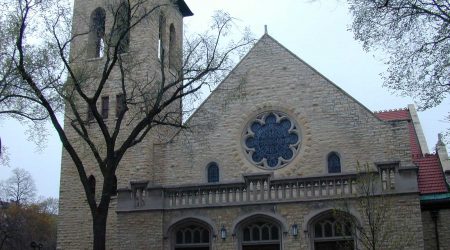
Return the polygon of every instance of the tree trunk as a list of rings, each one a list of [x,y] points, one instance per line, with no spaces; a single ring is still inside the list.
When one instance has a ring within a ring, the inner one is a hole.
[[[106,234],[106,227],[108,210],[104,210],[97,210],[97,212],[93,217],[93,228],[94,242],[93,249],[96,250],[105,250]]]

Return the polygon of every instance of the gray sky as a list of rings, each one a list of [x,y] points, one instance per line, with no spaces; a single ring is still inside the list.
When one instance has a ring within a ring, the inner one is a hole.
[[[351,20],[345,2],[336,1],[280,0],[279,1],[267,0],[185,0],[195,15],[184,20],[189,30],[200,31],[208,28],[208,23],[215,10],[224,10],[237,19],[236,24],[249,27],[258,39],[264,32],[264,25],[268,25],[268,33],[282,44],[355,98],[372,111],[399,108],[404,108],[409,104],[414,102],[411,98],[401,97],[391,94],[389,89],[383,88],[380,75],[385,69],[380,57],[363,51],[362,46],[353,39],[352,33],[348,30]],[[10,161],[10,167],[0,166],[0,180],[7,178],[13,168],[20,167],[29,171],[35,179],[39,195],[59,197],[59,183],[61,151],[61,145],[55,133],[50,129],[46,147],[39,152],[36,151],[36,145],[28,141],[23,128],[16,122],[2,120],[0,124],[0,134],[3,144],[7,145]],[[450,125],[443,120],[448,111],[449,99],[439,107],[418,113],[430,151],[434,151],[438,133],[443,131]]]

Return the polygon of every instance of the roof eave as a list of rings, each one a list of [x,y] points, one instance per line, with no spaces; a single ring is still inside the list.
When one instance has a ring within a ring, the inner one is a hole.
[[[193,13],[188,6],[184,0],[178,0],[177,3],[178,6],[181,13],[183,17],[192,16],[193,16]]]

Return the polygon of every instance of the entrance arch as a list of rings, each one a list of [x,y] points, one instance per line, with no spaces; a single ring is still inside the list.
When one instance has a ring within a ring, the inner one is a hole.
[[[193,219],[186,219],[179,222],[172,226],[170,231],[171,239],[171,250],[211,250],[211,245],[213,233],[212,227],[205,222]]]
[[[311,244],[313,250],[352,250],[356,249],[356,244],[357,244],[355,236],[356,232],[355,227],[357,223],[356,219],[350,214],[345,212],[332,210],[320,214],[313,218],[309,224],[309,232],[311,232]]]
[[[243,250],[281,250],[282,240],[282,226],[280,222],[274,218],[264,215],[254,215],[239,222],[236,227],[236,230],[239,241],[239,245],[238,249]]]

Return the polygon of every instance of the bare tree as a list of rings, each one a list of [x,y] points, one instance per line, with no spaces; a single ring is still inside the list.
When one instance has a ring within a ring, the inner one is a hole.
[[[66,1],[56,0],[6,0],[1,0],[2,6],[1,26],[2,49],[0,80],[0,113],[21,119],[26,119],[36,122],[47,119],[51,122],[59,137],[66,152],[70,156],[79,175],[92,216],[94,241],[93,248],[97,250],[105,249],[106,223],[111,197],[115,192],[115,174],[123,157],[128,150],[142,142],[155,128],[172,127],[181,129],[186,127],[182,122],[181,101],[198,95],[198,91],[205,87],[214,88],[234,66],[234,60],[248,50],[254,41],[247,32],[239,33],[238,39],[233,39],[234,20],[225,13],[216,14],[208,31],[201,34],[190,34],[191,40],[185,39],[184,46],[176,52],[180,60],[171,60],[171,56],[166,54],[168,44],[162,38],[159,64],[140,50],[134,51],[129,42],[129,34],[142,26],[144,21],[159,18],[161,9],[172,7],[172,1],[155,5],[148,5],[154,1],[142,0],[109,1],[105,14],[112,18],[111,25],[91,25],[85,30],[75,30],[71,33],[71,10]],[[102,93],[112,88],[117,89],[120,102],[115,119],[107,119],[97,105],[102,101]],[[98,190],[102,195],[97,198],[87,175],[86,158],[94,159],[97,169],[100,174]],[[90,51],[73,45],[79,40],[87,37],[94,33],[99,39],[94,50]],[[99,57],[94,66],[85,60],[87,52]],[[65,108],[65,130],[58,116]],[[72,51],[69,59],[69,47],[72,43]],[[99,11],[98,16],[102,17],[104,13]]]
[[[338,202],[336,216],[344,221],[351,221],[353,225],[353,235],[358,245],[362,246],[362,249],[375,250],[388,250],[407,249],[412,240],[407,231],[401,234],[395,233],[399,230],[394,219],[396,216],[395,196],[391,196],[383,190],[391,191],[387,183],[383,189],[383,178],[378,171],[373,171],[369,164],[360,165],[358,162],[357,168],[359,173],[357,182],[355,182],[357,194],[355,197],[344,199],[344,202]],[[355,217],[349,216],[352,208],[360,214],[362,222],[357,221]],[[350,246],[343,246],[344,248]]]
[[[381,50],[387,54],[388,71],[384,76],[385,85],[400,93],[418,99],[421,108],[426,109],[440,104],[450,91],[450,66],[449,62],[450,48],[450,3],[446,1],[425,0],[421,1],[411,0],[349,0],[350,11],[353,16],[352,30],[356,39],[362,41],[365,50]]]
[[[1,188],[5,201],[11,201],[17,204],[25,204],[33,201],[36,195],[36,187],[33,179],[30,173],[25,170],[20,168],[17,168],[12,171],[13,175],[9,178],[1,183]]]

